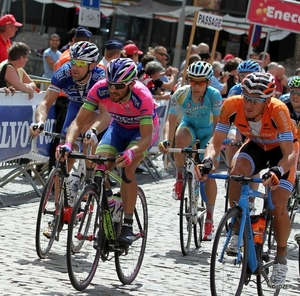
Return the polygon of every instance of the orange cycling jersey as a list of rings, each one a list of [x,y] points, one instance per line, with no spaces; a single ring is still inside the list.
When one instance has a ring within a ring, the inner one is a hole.
[[[249,140],[254,142],[266,151],[277,147],[283,141],[293,141],[297,140],[297,131],[294,124],[290,118],[289,111],[285,104],[276,98],[271,98],[269,103],[265,108],[261,120],[251,125],[247,119],[244,112],[244,101],[242,96],[238,95],[226,99],[223,104],[220,115],[219,121],[217,125],[216,130],[223,132],[227,134],[232,123],[233,123],[240,132]]]

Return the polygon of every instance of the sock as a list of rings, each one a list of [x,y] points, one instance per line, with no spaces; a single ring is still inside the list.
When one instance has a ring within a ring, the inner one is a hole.
[[[286,247],[277,247],[277,253],[274,259],[274,263],[287,264],[286,253]]]
[[[183,167],[177,167],[176,172],[176,178],[177,182],[178,180],[182,180],[183,178]]]
[[[133,214],[125,214],[124,217],[124,221],[123,225],[125,225],[131,227],[132,227],[133,221]]]
[[[214,209],[215,205],[213,204],[214,205],[208,204],[206,204],[206,222],[212,222],[213,224],[213,217]]]

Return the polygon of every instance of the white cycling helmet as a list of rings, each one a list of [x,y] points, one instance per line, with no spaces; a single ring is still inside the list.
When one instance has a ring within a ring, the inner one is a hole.
[[[93,43],[85,41],[81,41],[74,44],[70,47],[70,55],[71,59],[75,59],[82,60],[88,62],[97,62],[99,55],[99,51],[97,46]]]
[[[273,77],[274,76],[269,73],[255,72],[247,75],[243,80],[241,84],[242,92],[246,92],[248,94],[259,94],[260,98],[265,99],[267,99],[273,96],[275,92],[276,86],[275,81]]]
[[[213,69],[211,64],[207,62],[201,61],[197,61],[188,66],[188,75],[189,79],[196,80],[204,80],[202,79],[211,80],[213,73]]]

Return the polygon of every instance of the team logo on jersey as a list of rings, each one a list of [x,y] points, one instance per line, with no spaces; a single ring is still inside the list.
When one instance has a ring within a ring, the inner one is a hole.
[[[188,102],[187,107],[190,108],[191,108],[191,104],[192,103]]]

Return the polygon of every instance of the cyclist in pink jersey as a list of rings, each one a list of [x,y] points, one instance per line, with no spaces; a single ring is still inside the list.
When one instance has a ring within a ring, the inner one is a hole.
[[[70,152],[73,144],[79,134],[81,128],[97,107],[101,114],[109,113],[112,119],[108,128],[101,140],[96,150],[96,154],[101,154],[102,156],[117,157],[116,164],[108,163],[107,165],[108,169],[112,170],[114,166],[124,167],[127,178],[131,181],[130,185],[122,181],[121,190],[124,212],[124,219],[121,233],[116,241],[123,245],[131,245],[133,241],[134,237],[132,230],[133,216],[137,194],[137,184],[135,176],[135,171],[138,165],[145,156],[158,137],[159,127],[159,121],[155,111],[155,104],[148,88],[137,80],[137,69],[135,63],[131,59],[125,58],[118,58],[113,60],[107,65],[106,72],[106,79],[98,81],[91,89],[88,94],[87,99],[81,108],[76,118],[71,124],[66,136],[66,142],[63,146],[67,152]],[[61,155],[57,149],[56,158],[60,159]]]

